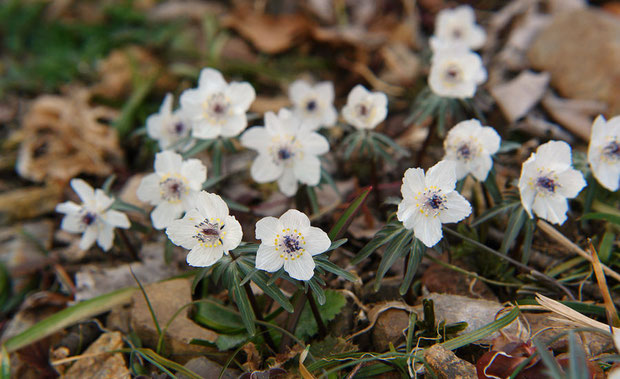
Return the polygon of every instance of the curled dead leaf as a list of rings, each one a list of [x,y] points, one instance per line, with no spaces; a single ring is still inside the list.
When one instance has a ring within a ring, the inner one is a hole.
[[[17,161],[16,170],[23,177],[34,181],[55,180],[66,181],[82,173],[100,176],[110,175],[112,171],[112,164],[121,160],[123,155],[120,148],[116,130],[108,125],[119,114],[114,109],[103,106],[90,104],[91,92],[83,88],[72,88],[65,96],[51,95],[42,95],[35,100],[22,122],[23,138]]]

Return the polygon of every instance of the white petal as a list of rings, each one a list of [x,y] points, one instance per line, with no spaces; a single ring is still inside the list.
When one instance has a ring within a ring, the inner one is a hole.
[[[264,217],[256,222],[255,233],[256,239],[261,240],[261,244],[265,244],[270,246],[274,246],[274,239],[280,231],[281,227],[280,223],[278,219],[274,217]]]
[[[186,249],[191,249],[199,243],[194,237],[196,233],[196,229],[195,227],[196,221],[201,222],[202,218],[200,221],[187,216],[183,219],[175,220],[166,228],[166,233],[170,240],[176,245],[181,246]]]
[[[321,164],[319,158],[313,155],[307,154],[301,160],[297,160],[294,164],[293,168],[295,176],[299,182],[312,186],[315,186],[319,184],[321,176]]]
[[[279,116],[277,116],[274,112],[269,111],[265,113],[264,118],[265,127],[270,135],[283,135],[288,133],[290,128],[283,123]],[[279,112],[281,113],[284,111],[282,110]]]
[[[405,171],[403,179],[403,183],[401,187],[401,193],[404,199],[412,198],[425,190],[425,183],[424,170],[420,168],[410,168]]]
[[[290,259],[284,261],[284,268],[292,278],[299,280],[306,281],[311,279],[314,274],[315,263],[311,255],[304,253],[298,258],[294,260]]]
[[[520,192],[521,202],[523,207],[528,214],[530,218],[533,218],[532,212],[532,208],[537,192],[536,190],[528,186],[524,186],[526,187],[520,188]]]
[[[84,180],[75,178],[71,180],[70,184],[80,199],[85,203],[94,203],[95,197],[94,189],[87,183]]]
[[[91,227],[87,227],[83,234],[79,244],[80,249],[83,250],[87,250],[94,244],[97,239],[98,235],[98,228],[95,226],[89,226]]]
[[[336,109],[333,105],[330,104],[325,108],[321,122],[321,126],[326,127],[330,127],[336,124],[338,115]]]
[[[458,192],[454,191],[447,194],[446,197],[446,209],[440,213],[439,218],[442,223],[452,223],[460,221],[467,217],[471,214],[472,209],[470,203],[461,195]]]
[[[155,207],[151,214],[151,218],[153,225],[154,229],[160,230],[170,226],[173,221],[180,218],[183,213],[183,208],[180,203],[162,202]]]
[[[448,159],[444,158],[444,160],[449,160],[455,163],[455,174],[457,181],[461,180],[467,176],[470,172],[471,171],[470,164],[465,162],[461,160]]]
[[[539,168],[544,168],[558,172],[564,171],[570,167],[572,161],[571,156],[571,148],[565,141],[550,141],[539,146],[536,151],[536,166]]]
[[[181,170],[181,175],[188,180],[189,187],[193,190],[202,190],[202,185],[206,179],[207,175],[207,169],[203,163],[198,159],[188,159],[182,163]]]
[[[278,180],[278,184],[280,191],[284,194],[289,197],[294,196],[297,191],[298,187],[298,183],[294,173],[293,169],[284,169],[281,175]]]
[[[62,218],[61,225],[61,229],[71,233],[80,233],[84,231],[84,225],[82,222],[82,217],[77,214],[69,214]]]
[[[153,139],[158,140],[162,138],[162,125],[164,121],[162,116],[159,114],[153,114],[148,116],[146,120],[146,128],[148,136]]]
[[[240,244],[243,237],[242,227],[235,217],[230,215],[225,218],[223,231],[227,233],[221,238],[223,242],[222,247],[226,252],[234,249]]]
[[[272,137],[267,131],[265,127],[252,127],[244,132],[240,137],[240,141],[243,146],[257,151],[263,151],[268,149],[271,145]]]
[[[196,267],[207,267],[212,265],[218,261],[223,255],[223,250],[221,246],[213,247],[205,247],[201,245],[196,245],[188,254],[186,258],[188,265]]]
[[[247,82],[232,82],[227,89],[227,93],[232,101],[234,105],[236,111],[245,113],[249,108],[252,103],[256,98],[256,94],[254,89],[252,85]]]
[[[300,133],[298,140],[302,143],[304,151],[308,154],[316,155],[320,155],[324,154],[328,152],[330,147],[327,139],[318,133],[314,132],[309,133]]]
[[[440,161],[428,170],[426,174],[425,181],[426,187],[436,186],[440,189],[445,193],[453,191],[455,189],[456,181],[455,166],[454,162],[450,161]]]
[[[473,163],[472,171],[471,169],[472,174],[478,181],[483,182],[485,181],[492,166],[493,162],[489,155],[485,154],[475,159],[475,162],[471,162]]]
[[[162,201],[160,186],[160,176],[154,172],[143,177],[136,192],[136,194],[139,200],[155,205]]]
[[[352,89],[347,98],[347,105],[353,105],[353,106],[360,102],[365,100],[366,96],[370,94],[370,93],[363,85],[359,84]]]
[[[405,199],[399,204],[397,212],[397,219],[402,222],[406,229],[412,229],[416,222],[415,218],[415,214],[419,212],[415,202]]]
[[[55,211],[59,213],[68,214],[68,215],[78,213],[82,208],[81,206],[71,201],[67,201],[67,202],[60,203],[56,205]]]
[[[196,198],[195,207],[204,218],[212,218],[216,219],[225,220],[229,213],[229,209],[225,201],[218,195],[206,192],[207,191],[201,191]]]
[[[199,88],[209,91],[220,89],[226,86],[227,84],[224,78],[221,73],[217,70],[210,68],[205,68],[201,70],[199,78]]]
[[[614,192],[617,191],[620,186],[620,164],[613,164],[601,163],[597,168],[593,168],[593,173],[598,182],[604,187],[610,191]]]
[[[571,169],[570,169],[558,174],[558,180],[559,188],[557,189],[557,193],[563,196],[568,198],[572,198],[576,197],[579,193],[586,185],[586,183],[583,177],[582,173],[577,170]]]
[[[259,154],[252,164],[250,172],[252,179],[259,183],[263,183],[272,182],[279,178],[283,173],[283,167],[275,163],[270,155],[264,154]]]
[[[95,199],[96,209],[101,210],[105,210],[107,209],[114,203],[114,199],[106,195],[106,193],[101,189],[96,189],[95,192]]]
[[[418,222],[415,224],[413,229],[416,238],[423,242],[427,247],[431,247],[438,243],[441,240],[442,236],[441,222],[439,218],[433,217],[420,217]]]
[[[117,227],[125,229],[129,228],[131,224],[126,214],[122,212],[115,210],[109,210],[103,214],[103,218],[107,224]]]
[[[304,101],[306,96],[313,90],[310,84],[303,80],[295,80],[289,87],[288,94],[289,92],[289,97],[294,104],[299,106]]]
[[[472,50],[476,50],[480,48],[484,45],[486,38],[486,34],[483,28],[475,24],[470,31],[468,38],[468,45]]]
[[[180,173],[183,160],[182,156],[174,152],[170,151],[164,151],[156,154],[154,163],[155,171],[159,174]]]
[[[114,238],[114,228],[109,225],[104,225],[99,231],[97,239],[97,243],[104,251],[108,251],[112,247]]]
[[[301,231],[306,229],[310,227],[310,221],[307,215],[295,209],[288,209],[279,219],[280,222],[283,228],[289,228],[292,230],[296,229]]]
[[[212,139],[216,138],[221,135],[222,131],[222,127],[216,124],[212,124],[201,118],[202,119],[193,120],[192,125],[192,137],[199,139]]]
[[[518,184],[519,189],[522,203],[523,207],[532,219],[532,211],[531,211],[534,200],[537,193],[536,189],[529,183],[533,181],[533,177],[536,173],[536,154],[532,153],[528,159],[522,164],[522,168],[521,173]]]
[[[314,90],[318,96],[324,103],[329,104],[333,103],[335,95],[334,92],[334,84],[330,81],[324,81],[318,83],[314,86]]]
[[[603,115],[599,115],[595,120],[592,126],[590,141],[590,146],[595,145],[600,145],[604,144],[607,134],[607,123]]]
[[[495,154],[499,149],[501,143],[501,139],[497,132],[493,128],[489,127],[483,127],[481,131],[478,136],[479,141],[481,145],[485,150],[489,154]]]
[[[233,114],[228,117],[225,124],[221,128],[221,135],[225,137],[235,137],[239,135],[247,126],[247,118],[245,113],[240,114]]]
[[[378,92],[373,92],[370,96],[370,98],[374,108],[374,112],[372,120],[370,123],[370,127],[373,128],[383,121],[384,121],[387,115],[387,105],[388,101],[387,97],[384,93]]]
[[[263,243],[261,243],[257,251],[255,268],[270,272],[274,272],[278,270],[282,267],[284,263],[284,259],[280,257],[280,253],[276,251],[274,246],[269,246]]]
[[[319,228],[315,227],[311,227],[303,234],[305,243],[304,247],[309,254],[314,255],[320,254],[324,252],[331,246],[331,242],[328,236],[324,231]]]
[[[532,208],[535,214],[539,217],[545,219],[550,222],[561,225],[567,219],[566,213],[568,210],[568,204],[566,199],[561,196],[539,196],[541,195],[535,197],[534,203]]]

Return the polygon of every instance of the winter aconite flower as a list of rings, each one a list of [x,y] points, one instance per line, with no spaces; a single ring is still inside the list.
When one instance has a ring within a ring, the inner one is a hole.
[[[172,242],[190,251],[186,259],[187,263],[192,266],[205,267],[213,265],[225,254],[239,245],[242,238],[242,229],[240,224],[234,216],[229,215],[229,209],[225,202],[217,195],[201,191],[193,196],[193,206],[182,219],[176,220],[166,229],[166,233]]]
[[[318,184],[321,176],[319,156],[329,151],[329,143],[323,136],[303,126],[303,123],[288,110],[282,109],[277,116],[271,112],[265,113],[265,127],[254,127],[245,132],[241,137],[241,145],[255,150],[259,153],[251,167],[251,176],[256,182],[265,183],[277,180],[281,192],[288,196],[294,195],[298,187],[298,182],[313,186]]]
[[[572,159],[570,146],[566,143],[561,141],[550,141],[538,147],[536,151],[523,164],[518,186],[520,191],[522,205],[531,218],[533,211],[538,216],[552,223],[561,224],[566,220],[568,208],[567,198],[575,198],[586,184],[582,174],[578,171],[571,168]]]
[[[436,18],[435,25],[435,34],[430,39],[431,48],[435,51],[439,49],[461,46],[474,50],[481,48],[484,43],[486,38],[486,34],[483,28],[476,24],[474,11],[469,5],[463,5],[452,9],[447,9],[440,11]]]
[[[455,168],[455,163],[451,161],[441,161],[430,168],[425,176],[423,168],[410,168],[405,172],[401,189],[403,199],[398,208],[397,217],[407,229],[413,229],[416,238],[429,247],[433,246],[442,239],[442,223],[453,223],[462,220],[471,213],[471,207],[468,201],[455,190],[456,181]]]
[[[192,133],[195,138],[206,139],[212,139],[220,136],[227,137],[233,137],[238,135],[247,127],[247,120],[246,113],[256,96],[253,86],[246,82],[233,82],[228,85],[220,72],[210,68],[206,68],[201,71],[197,88],[185,90],[180,96],[181,110],[185,112],[192,122]]]
[[[334,88],[332,82],[320,82],[313,86],[302,80],[297,80],[290,85],[289,90],[289,97],[293,104],[293,112],[298,118],[302,120],[305,126],[313,130],[316,130],[322,127],[331,127],[336,123],[337,117],[337,111],[333,105],[334,97]]]
[[[197,159],[190,159],[183,161],[182,156],[171,151],[165,151],[155,155],[155,172],[145,176],[142,180],[137,190],[137,195],[140,200],[156,206],[150,216],[155,229],[162,229],[168,226],[172,221],[181,217],[184,211],[189,209],[193,195],[201,190],[203,183],[206,179],[207,168]]]
[[[80,205],[70,201],[59,204],[55,207],[57,212],[65,214],[61,224],[62,229],[71,233],[83,233],[79,246],[83,251],[88,249],[96,242],[105,251],[109,250],[112,246],[114,235],[114,228],[116,227],[125,229],[130,227],[130,221],[124,213],[114,210],[109,209],[114,201],[114,199],[107,196],[103,190],[99,189],[93,190],[93,188],[84,181],[80,179],[72,179],[70,183],[72,187],[83,203]]]
[[[456,48],[454,49],[441,49],[435,52],[433,56],[428,81],[429,85],[433,93],[441,97],[452,98],[470,98],[474,96],[478,85],[482,84],[487,79],[487,73],[483,66],[482,61],[479,55],[465,49]]]
[[[387,117],[387,108],[388,100],[386,95],[381,92],[371,92],[361,85],[356,85],[348,95],[347,102],[342,110],[342,114],[346,122],[358,129],[373,129]]]
[[[315,263],[312,256],[325,252],[330,247],[331,242],[327,234],[319,228],[310,226],[310,220],[305,214],[297,210],[290,209],[278,219],[273,217],[266,217],[256,222],[256,238],[261,241],[256,258],[256,268],[270,272],[278,271],[283,265],[285,270],[292,278],[305,281],[310,280],[314,273]]]
[[[444,142],[445,155],[443,159],[456,162],[456,179],[461,180],[470,173],[479,181],[486,180],[487,175],[493,164],[491,156],[499,150],[501,138],[494,129],[486,126],[484,128],[477,119],[463,121],[454,126],[448,133]]]
[[[191,127],[190,121],[181,110],[172,111],[173,101],[173,96],[167,93],[158,113],[149,116],[146,121],[146,127],[149,137],[158,141],[159,145],[162,150],[172,149],[181,150],[187,146],[187,143],[182,146],[177,146],[181,140],[188,137],[190,133]]]
[[[594,176],[602,186],[611,191],[617,191],[620,185],[620,116],[617,116],[607,121],[601,114],[596,119],[592,127],[590,142],[588,150],[588,159]]]

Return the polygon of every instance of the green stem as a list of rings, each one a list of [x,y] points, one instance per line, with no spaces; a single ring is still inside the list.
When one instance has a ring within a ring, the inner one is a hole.
[[[323,321],[313,295],[311,291],[306,294],[307,296],[308,302],[311,308],[311,310],[316,321],[318,326],[319,334],[320,338],[323,339],[327,336],[327,329]]]

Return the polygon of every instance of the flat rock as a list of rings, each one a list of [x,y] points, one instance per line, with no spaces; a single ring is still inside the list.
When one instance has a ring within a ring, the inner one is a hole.
[[[485,283],[479,280],[472,284],[474,279],[436,263],[432,263],[424,272],[421,281],[424,287],[431,293],[439,293],[477,297],[493,301],[499,301],[495,295]]]
[[[91,354],[98,354],[92,357],[79,359],[70,367],[64,377],[68,379],[74,379],[89,378],[94,379],[117,378],[119,379],[132,377],[127,367],[122,354],[118,353],[100,354],[111,351],[121,349],[123,345],[121,334],[120,332],[109,332],[101,335],[84,353],[85,357]]]
[[[620,39],[620,19],[600,10],[587,8],[558,13],[553,19],[550,25],[539,34],[530,47],[527,56],[533,68],[543,71],[548,71],[551,75],[551,83],[563,97],[591,100],[598,100],[607,103],[609,116],[620,112]]]
[[[201,339],[214,343],[219,335],[211,330],[200,327],[189,318],[190,307],[186,307],[171,323],[164,338],[166,352],[170,353],[176,361],[185,361],[197,355],[202,355],[208,352],[212,352],[213,348],[190,344],[191,339]],[[145,291],[161,328],[164,328],[177,310],[191,302],[191,281],[184,279],[175,279],[145,286]],[[131,327],[137,333],[143,344],[154,349],[158,346],[158,333],[147,304],[141,291],[137,291],[132,298],[131,317]]]
[[[445,349],[441,344],[436,344],[427,349],[424,354],[425,360],[437,376],[441,379],[473,379],[477,378],[476,369],[474,365],[457,357],[452,351]]]

